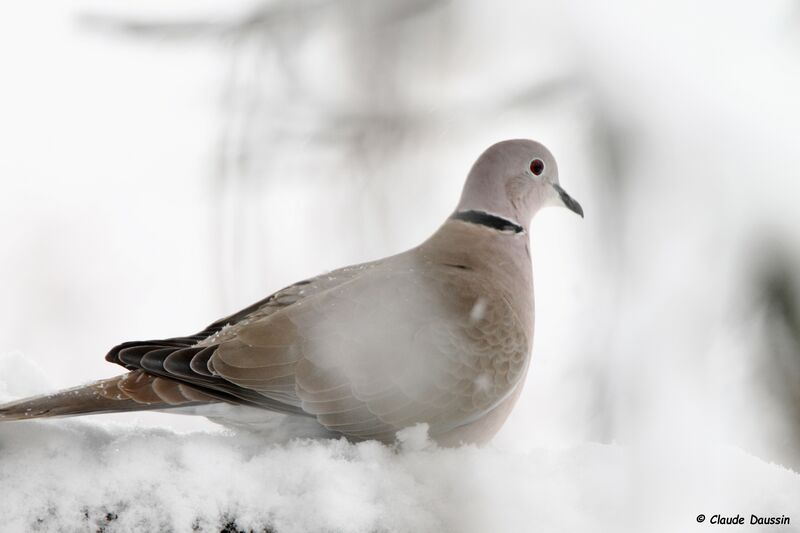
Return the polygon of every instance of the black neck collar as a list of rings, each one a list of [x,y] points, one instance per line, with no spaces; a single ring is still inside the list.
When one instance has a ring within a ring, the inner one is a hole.
[[[459,211],[453,214],[451,219],[464,221],[470,223],[486,226],[499,231],[507,232],[520,233],[524,231],[523,227],[514,222],[499,216],[493,215],[483,211],[471,210]]]

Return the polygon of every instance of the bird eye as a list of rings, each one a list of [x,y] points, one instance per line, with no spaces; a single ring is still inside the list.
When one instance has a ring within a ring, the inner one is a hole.
[[[530,170],[534,175],[539,176],[544,171],[545,165],[543,161],[539,159],[534,159],[530,164]]]

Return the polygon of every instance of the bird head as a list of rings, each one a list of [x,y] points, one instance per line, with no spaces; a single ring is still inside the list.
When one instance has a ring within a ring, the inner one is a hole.
[[[464,187],[457,211],[480,211],[504,218],[521,226],[527,228],[534,215],[543,207],[555,205],[565,207],[583,217],[583,208],[559,184],[558,168],[554,157],[546,147],[536,141],[519,139],[502,141],[493,145],[483,152],[471,168]]]

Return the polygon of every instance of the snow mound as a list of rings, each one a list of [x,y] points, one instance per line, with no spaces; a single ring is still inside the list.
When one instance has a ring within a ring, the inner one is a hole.
[[[170,531],[365,532],[424,532],[607,531],[701,531],[694,517],[701,513],[788,515],[800,523],[800,475],[729,447],[582,444],[561,449],[481,447],[440,448],[428,438],[425,424],[400,431],[393,447],[374,442],[353,443],[331,438],[292,438],[299,430],[295,421],[279,421],[256,432],[231,427],[187,433],[88,418],[0,423],[0,514],[3,532],[55,531],[152,532]],[[0,356],[0,396],[13,397],[42,390],[42,373],[20,356]],[[794,523],[779,530],[792,532]]]
[[[73,531],[102,528],[106,531],[217,531],[232,523],[240,530],[291,532],[324,531],[507,531],[532,518],[552,532],[587,525],[571,511],[583,495],[564,468],[570,462],[569,473],[586,467],[586,462],[610,460],[618,451],[598,445],[563,453],[542,453],[524,456],[473,447],[441,450],[417,434],[393,448],[371,441],[352,445],[344,440],[294,440],[280,444],[267,444],[256,434],[226,432],[181,434],[158,430],[101,426],[86,420],[59,421],[6,423],[0,427],[0,511],[8,531]]]
[[[734,449],[718,450],[715,467],[699,471],[672,466],[644,475],[633,458],[639,454],[623,446],[588,444],[564,450],[532,450],[527,453],[513,453],[490,447],[437,448],[414,430],[395,447],[369,442],[354,444],[341,439],[297,439],[282,443],[267,443],[259,434],[227,432],[179,434],[164,430],[105,426],[86,420],[8,423],[0,425],[0,516],[4,517],[4,531],[211,531],[340,532],[404,531],[413,532],[560,531],[693,530],[696,514],[731,513],[790,514],[799,522],[800,476],[778,466],[770,465]],[[714,474],[720,467],[739,482]]]
[[[40,394],[43,390],[52,389],[51,383],[47,378],[43,369],[32,360],[19,351],[13,351],[0,353],[0,403],[4,403],[18,398]]]

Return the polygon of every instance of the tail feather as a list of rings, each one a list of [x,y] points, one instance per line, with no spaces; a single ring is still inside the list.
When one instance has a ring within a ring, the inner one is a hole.
[[[64,417],[91,414],[167,409],[178,407],[203,405],[217,401],[177,383],[170,384],[165,380],[147,375],[140,371],[135,371],[130,373],[49,394],[28,398],[0,405],[0,422],[50,417]]]

